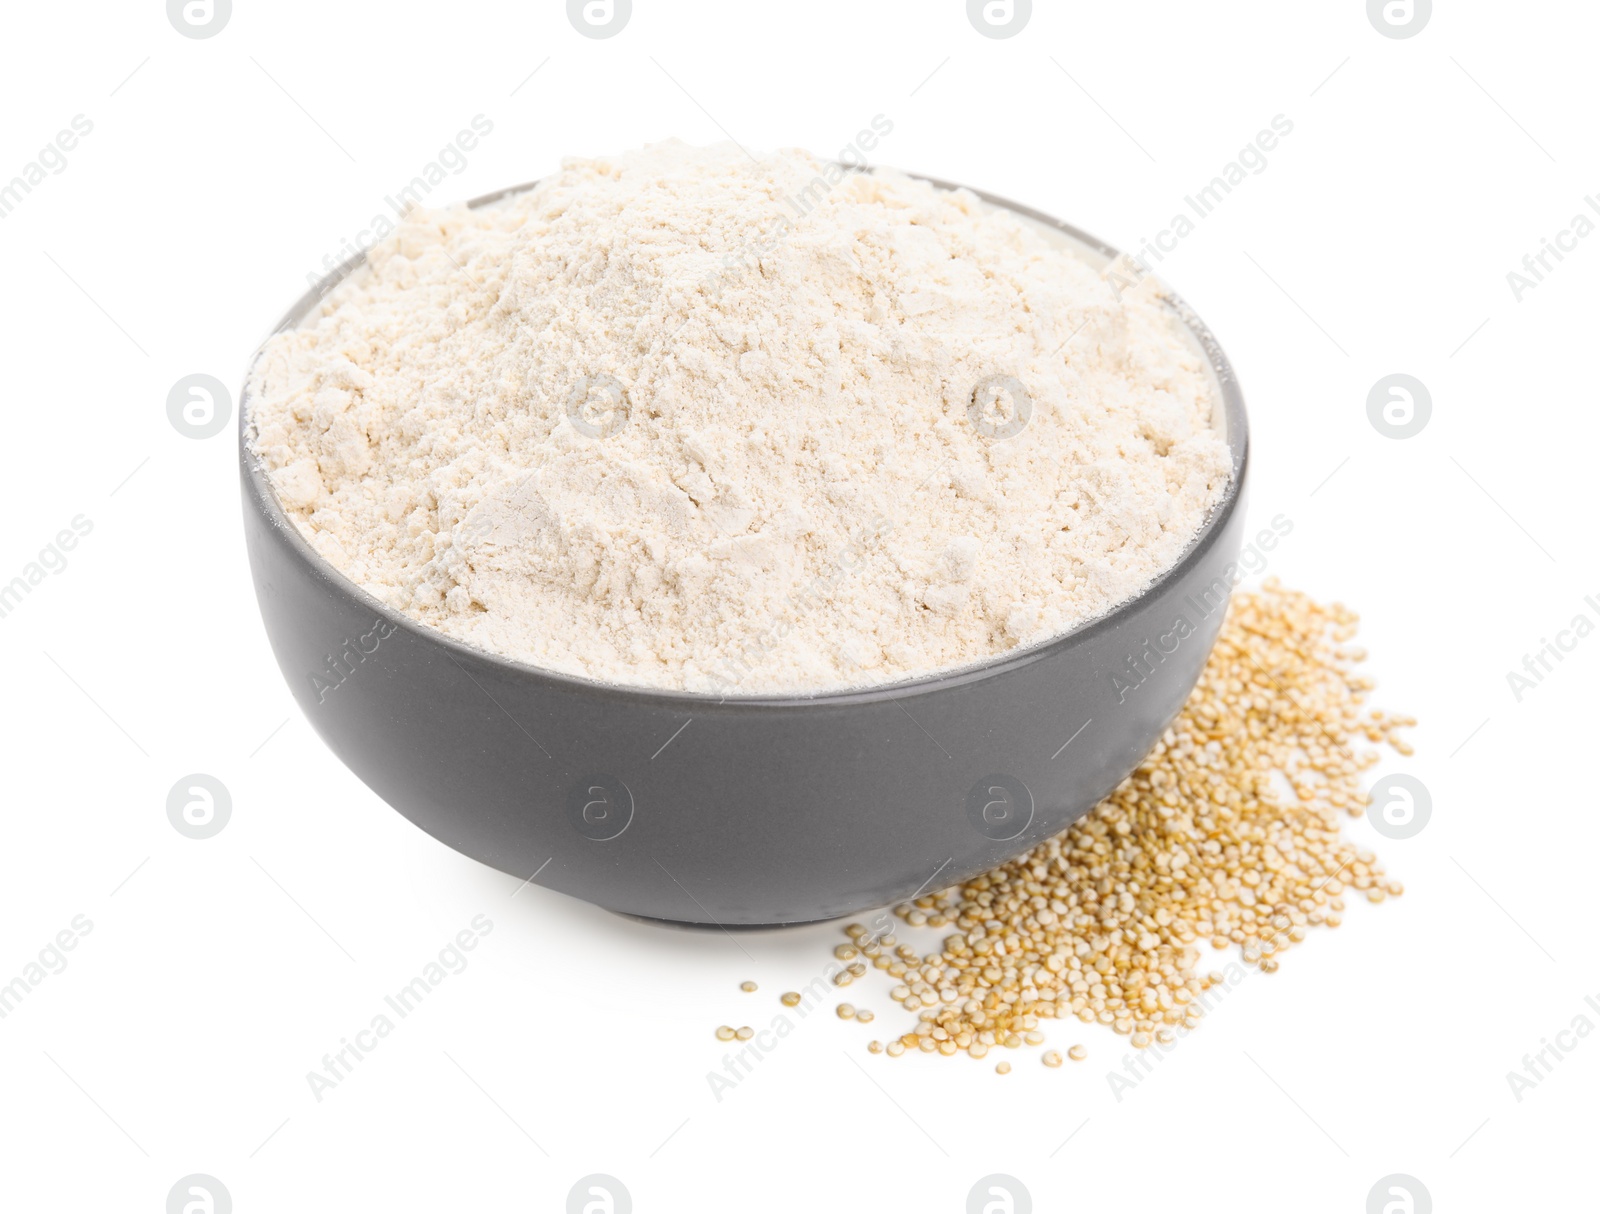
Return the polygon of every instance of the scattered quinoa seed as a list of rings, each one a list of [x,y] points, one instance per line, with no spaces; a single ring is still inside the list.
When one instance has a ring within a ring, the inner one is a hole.
[[[1271,974],[1312,929],[1340,926],[1348,888],[1374,903],[1401,895],[1404,886],[1388,876],[1373,854],[1341,836],[1341,818],[1360,816],[1369,804],[1360,774],[1378,760],[1366,743],[1410,751],[1399,731],[1416,720],[1367,707],[1372,681],[1354,670],[1364,653],[1350,646],[1359,620],[1342,605],[1324,606],[1269,579],[1260,590],[1235,592],[1214,649],[1189,700],[1136,770],[1091,813],[1034,849],[957,887],[893,908],[907,926],[950,930],[925,954],[851,923],[835,956],[852,963],[833,978],[840,987],[866,975],[863,954],[895,982],[889,995],[917,1020],[886,1052],[985,1053],[1044,1041],[1043,1021],[1068,1019],[1108,1026],[1140,1050],[1198,1026],[1208,1005],[1206,991],[1238,979],[1200,968],[1202,946],[1233,950],[1242,963]],[[1088,1051],[1074,1044],[1066,1055],[1080,1061]]]
[[[784,1006],[793,1007],[798,1006],[801,1002],[801,995],[797,992],[791,991],[785,993],[780,996],[780,1001]]]
[[[735,1037],[735,1030],[730,1026],[724,1025],[716,1028],[716,1036],[718,1040],[725,1041],[733,1040]]]
[[[755,992],[758,988],[757,982],[752,981],[745,981],[740,984],[740,989],[745,992]]]
[[[852,1004],[846,1003],[842,1003],[837,1006],[836,1013],[838,1017],[843,1020],[850,1020],[856,1018],[857,1013],[856,1009]]]
[[[996,1073],[1003,1075],[1009,1073],[1011,1069],[1010,1063],[1006,1061],[997,1062],[995,1069]]]
[[[1042,1057],[1043,1064],[1047,1067],[1058,1068],[1062,1065],[1063,1061],[1062,1055],[1058,1051],[1050,1050],[1044,1053]]]
[[[748,1026],[743,1026],[738,1029],[735,1034],[737,1039],[743,1041],[750,1040],[754,1035],[754,1029]]]

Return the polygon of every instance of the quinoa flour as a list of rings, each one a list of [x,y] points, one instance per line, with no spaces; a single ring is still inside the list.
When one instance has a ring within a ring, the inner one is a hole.
[[[320,555],[388,605],[463,642],[547,669],[628,685],[752,695],[870,685],[970,663],[1059,634],[1124,602],[1176,561],[1225,488],[1231,470],[1206,363],[1159,299],[1117,295],[1088,264],[1018,216],[888,170],[849,174],[796,150],[753,159],[731,144],[698,150],[674,141],[615,157],[575,161],[503,205],[413,211],[298,328],[271,339],[250,374],[252,444],[284,507]],[[976,390],[1002,377],[1026,396]]]

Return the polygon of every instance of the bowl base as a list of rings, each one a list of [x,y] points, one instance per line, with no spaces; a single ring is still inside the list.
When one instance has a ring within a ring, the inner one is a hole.
[[[819,919],[767,924],[725,924],[665,919],[612,910],[607,912],[621,918],[647,925],[687,931],[704,932],[708,931],[743,932],[774,931],[811,926],[816,924],[840,921],[848,916],[819,918]]]

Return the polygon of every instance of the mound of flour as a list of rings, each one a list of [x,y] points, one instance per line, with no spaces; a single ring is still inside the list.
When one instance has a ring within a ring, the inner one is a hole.
[[[1012,214],[892,172],[848,173],[794,150],[753,161],[731,144],[700,150],[672,141],[618,157],[570,161],[531,191],[490,209],[417,210],[297,329],[271,339],[250,375],[252,443],[283,504],[314,548],[348,577],[408,616],[471,645],[548,669],[620,684],[747,695],[870,685],[969,663],[1063,632],[1135,595],[1178,557],[1223,491],[1231,471],[1205,366],[1159,301],[1115,294],[1088,265]]]

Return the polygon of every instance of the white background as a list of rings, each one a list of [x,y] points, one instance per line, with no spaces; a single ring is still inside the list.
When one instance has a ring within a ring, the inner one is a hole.
[[[579,37],[556,0],[479,0],[450,4],[237,0],[227,29],[204,41],[178,36],[158,1],[8,5],[0,45],[0,182],[81,112],[94,130],[0,225],[8,433],[0,447],[0,580],[10,580],[78,513],[94,530],[1,625],[7,789],[0,861],[0,984],[16,976],[76,914],[94,923],[68,961],[0,1022],[0,1181],[6,1209],[159,1211],[183,1174],[220,1177],[239,1211],[562,1209],[574,1180],[597,1171],[623,1180],[637,1210],[962,1210],[974,1180],[1000,1171],[1025,1183],[1036,1207],[1359,1212],[1382,1175],[1418,1177],[1440,1211],[1593,1208],[1579,1172],[1595,1147],[1599,1033],[1517,1101],[1505,1076],[1600,997],[1590,907],[1599,839],[1593,776],[1597,635],[1517,703],[1505,675],[1600,595],[1594,544],[1596,238],[1581,244],[1519,303],[1505,275],[1571,220],[1600,181],[1593,136],[1592,57],[1600,14],[1580,4],[1443,3],[1416,38],[1380,37],[1359,1],[1041,5],[1018,37],[981,38],[955,0],[811,0],[807,4],[638,0],[628,28],[606,41]],[[1382,705],[1420,716],[1413,760],[1385,759],[1432,790],[1431,824],[1403,843],[1351,824],[1408,886],[1399,902],[1354,905],[1338,932],[1317,932],[1272,976],[1255,975],[1120,1102],[1105,1079],[1129,1050],[1110,1030],[1047,1022],[1053,1047],[1084,1042],[1089,1059],[1052,1072],[1025,1050],[1008,1077],[963,1057],[870,1057],[863,1046],[902,1022],[877,975],[849,997],[880,1012],[871,1029],[815,1014],[719,1103],[705,1080],[726,1051],[715,1025],[769,1022],[779,993],[819,972],[838,927],[728,936],[651,930],[494,872],[435,843],[377,800],[318,741],[296,709],[264,641],[243,555],[233,430],[196,442],[167,423],[167,389],[197,371],[236,385],[254,348],[319,265],[477,113],[495,129],[436,197],[463,198],[546,173],[565,155],[613,152],[669,136],[836,152],[879,112],[895,123],[877,159],[1028,202],[1125,247],[1151,235],[1278,113],[1295,131],[1161,268],[1219,335],[1242,375],[1254,429],[1252,517],[1294,520],[1271,570],[1291,585],[1360,609]],[[320,1104],[304,1078],[479,913],[495,925],[470,960]],[[189,772],[212,773],[232,791],[233,820],[211,841],[184,839],[166,821],[167,789]],[[1430,387],[1434,415],[1415,439],[1383,438],[1366,419],[1368,388],[1398,370]]]

